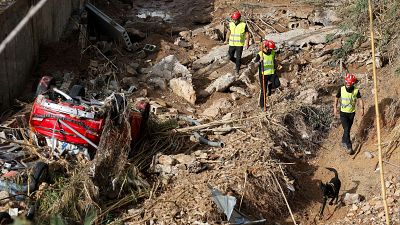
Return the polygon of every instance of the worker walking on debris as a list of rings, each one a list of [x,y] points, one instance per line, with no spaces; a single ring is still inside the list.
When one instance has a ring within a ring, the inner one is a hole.
[[[228,53],[231,61],[236,64],[235,67],[237,76],[238,74],[239,76],[239,72],[241,64],[241,59],[244,45],[245,47],[246,45],[246,50],[249,46],[249,34],[248,29],[246,25],[246,23],[241,21],[241,16],[240,12],[236,11],[231,16],[232,21],[229,24],[229,29],[227,33],[225,43],[229,43],[229,48]],[[236,53],[236,58],[235,56]]]
[[[260,51],[255,58],[255,62],[261,62],[259,65],[259,72],[260,90],[259,105],[265,112],[267,100],[267,96],[271,96],[271,90],[280,86],[279,78],[277,76],[275,72],[276,71],[275,54],[275,43],[270,40],[266,40],[262,42]]]
[[[345,77],[345,85],[341,87],[338,91],[334,100],[334,114],[336,118],[338,115],[337,110],[337,106],[340,98],[340,118],[343,128],[342,145],[349,154],[353,154],[353,150],[350,135],[350,131],[354,120],[356,108],[357,99],[359,100],[359,104],[362,110],[361,115],[364,116],[364,106],[359,89],[354,86],[356,82],[356,77],[352,74],[347,74]]]

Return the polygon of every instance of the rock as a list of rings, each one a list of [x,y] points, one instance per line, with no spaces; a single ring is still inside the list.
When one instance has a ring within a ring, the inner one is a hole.
[[[349,205],[353,204],[358,203],[361,201],[361,196],[358,194],[345,193],[344,199],[343,200],[345,204],[345,205]]]
[[[371,208],[371,206],[369,205],[366,205],[360,209],[363,210],[365,212],[370,210]]]
[[[221,46],[217,46],[211,49],[211,51],[207,54],[201,57],[197,60],[193,62],[193,69],[199,69],[221,59],[228,59],[228,52],[229,46],[227,45],[223,45]],[[258,51],[258,46],[254,45],[251,45],[249,49],[245,49],[243,50],[242,59],[246,58],[251,57]]]
[[[242,95],[246,97],[251,97],[251,96],[245,89],[241,87],[231,86],[229,89],[230,91],[235,92]]]
[[[182,154],[178,154],[174,156],[175,160],[176,160],[181,164],[189,165],[193,163],[196,159],[194,156]]]
[[[143,89],[139,92],[139,96],[143,97],[147,97],[148,91],[147,93],[147,89]]]
[[[206,30],[206,35],[210,37],[210,39],[215,40],[222,40],[223,38],[223,33],[218,29],[212,28],[210,28]]]
[[[220,111],[220,109],[218,108],[212,107],[208,107],[210,108],[205,109],[202,114],[202,115],[207,117],[214,118],[219,115]]]
[[[342,46],[342,45],[340,40],[338,40],[334,42],[324,46],[316,55],[318,57],[319,57],[323,56],[327,54],[331,54],[335,51],[334,50],[340,49]]]
[[[202,115],[207,116],[213,118],[217,116],[220,112],[221,109],[226,109],[232,107],[232,103],[227,99],[225,98],[221,98],[216,101],[209,107],[203,111]]]
[[[325,26],[333,25],[333,24],[341,21],[341,19],[339,18],[334,10],[324,8],[323,10],[319,10],[315,11],[313,17],[312,16],[309,20],[315,24],[321,24]]]
[[[204,90],[210,94],[216,91],[220,92],[224,91],[236,80],[236,76],[230,73],[228,73],[220,77],[211,83],[211,84]]]
[[[323,28],[314,26],[307,29],[296,29],[281,33],[271,33],[265,36],[265,39],[273,40],[276,44],[279,49],[284,43],[291,46],[303,46],[310,43],[315,44],[326,43],[326,36],[329,34],[334,34],[338,32],[337,28],[333,26],[325,27]]]
[[[366,158],[371,159],[375,156],[370,152],[368,151],[365,151],[364,154]]]
[[[154,169],[155,174],[156,173],[167,174],[171,174],[172,172],[172,167],[171,165],[167,165],[157,164]]]
[[[212,20],[212,16],[210,15],[203,14],[199,16],[192,16],[192,23],[196,25],[201,25],[210,24]]]
[[[389,181],[385,181],[385,185],[387,189],[388,188],[391,186],[391,182]]]
[[[312,64],[316,66],[321,66],[326,62],[332,57],[330,54],[325,54],[327,55],[324,55],[316,59],[312,60]]]
[[[170,165],[172,166],[176,164],[175,161],[175,159],[168,155],[160,155],[158,158],[158,163],[162,165]]]
[[[125,28],[129,35],[133,36],[135,38],[140,39],[144,39],[146,36],[146,34],[140,31],[139,30],[132,27],[129,27]]]
[[[162,90],[166,90],[167,86],[166,81],[166,79],[158,77],[152,77],[147,80],[147,83],[155,87],[156,88],[161,88]]]
[[[311,89],[306,90],[301,92],[296,98],[298,98],[304,104],[311,104],[315,103],[318,97],[318,92],[314,89],[311,88]]]
[[[174,44],[181,47],[186,48],[191,48],[192,46],[192,44],[180,37],[179,37],[175,40]]]
[[[169,55],[156,64],[151,68],[150,69],[147,76],[163,77],[164,79],[169,80],[175,77],[190,77],[192,76],[189,70],[183,65],[178,61],[177,57],[173,55]]]
[[[393,197],[388,197],[387,200],[387,204],[389,205],[393,203],[395,202],[393,201],[395,201]]]
[[[192,32],[190,31],[181,31],[180,33],[179,31],[179,36],[180,36],[187,41],[191,38],[192,34]]]
[[[396,190],[394,194],[394,196],[399,197],[400,195],[400,189],[398,190]]]
[[[290,10],[286,13],[288,14],[286,15],[290,18],[309,19],[308,18],[312,13],[313,12],[312,9],[303,8],[302,10],[294,10],[296,9]]]
[[[139,86],[138,81],[139,80],[135,77],[125,77],[122,79],[122,83],[127,86],[134,86],[138,87]]]
[[[232,113],[228,113],[224,115],[221,119],[223,120],[227,120],[232,119],[233,115],[232,117],[233,114]]]
[[[239,99],[239,95],[236,93],[231,93],[231,96],[232,100],[236,101],[237,100]]]
[[[191,164],[187,166],[187,170],[191,173],[199,173],[207,169],[208,167],[208,165],[198,161],[196,161]]]
[[[193,87],[191,78],[183,77],[179,77],[181,78],[174,78],[170,80],[169,85],[173,92],[177,95],[184,98],[187,101],[192,104],[195,104],[196,100],[196,95],[195,91]]]
[[[0,200],[0,203],[4,205],[9,202],[9,193],[6,191],[0,191],[0,199],[4,199],[2,200]]]
[[[355,204],[353,204],[350,210],[351,211],[357,211],[358,210],[358,206]]]
[[[135,57],[139,59],[143,59],[146,58],[147,55],[145,51],[144,50],[140,50],[142,51],[137,52]]]
[[[282,87],[288,87],[289,83],[289,81],[287,79],[283,78],[279,78],[280,82]]]
[[[129,65],[125,65],[125,69],[127,74],[129,75],[127,76],[134,76],[138,74],[138,71],[137,73],[136,69]]]

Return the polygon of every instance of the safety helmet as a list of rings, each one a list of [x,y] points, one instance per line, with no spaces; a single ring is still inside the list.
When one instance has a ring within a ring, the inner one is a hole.
[[[269,40],[265,40],[264,42],[263,40],[263,44],[266,48],[270,49],[274,49],[275,47],[275,43],[273,41]]]
[[[231,16],[231,17],[233,20],[237,20],[241,18],[241,15],[239,11],[234,12]]]
[[[351,86],[352,85],[356,83],[356,78],[354,74],[346,74],[345,78],[345,82],[346,84]]]
[[[267,48],[268,47],[270,49],[275,49],[275,43],[271,40],[269,40]]]

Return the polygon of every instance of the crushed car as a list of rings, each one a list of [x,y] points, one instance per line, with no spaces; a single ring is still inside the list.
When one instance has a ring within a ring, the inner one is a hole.
[[[133,107],[129,106],[123,94],[114,93],[103,101],[99,101],[94,99],[85,99],[85,88],[80,85],[74,85],[67,94],[52,85],[53,78],[45,75],[39,83],[37,90],[37,96],[33,104],[29,122],[31,130],[36,134],[39,143],[45,144],[53,150],[56,157],[59,157],[67,152],[71,154],[82,153],[89,158],[93,158],[99,143],[107,115],[110,114],[112,119],[117,119],[119,114],[128,107],[130,107],[131,140],[133,142],[137,141],[150,112],[150,106],[147,102],[141,101],[137,102]]]

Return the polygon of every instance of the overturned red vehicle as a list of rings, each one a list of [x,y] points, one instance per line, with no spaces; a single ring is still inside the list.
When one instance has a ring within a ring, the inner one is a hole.
[[[40,138],[44,139],[46,143],[51,149],[56,150],[54,155],[58,156],[67,152],[75,154],[81,152],[88,156],[93,156],[97,148],[100,141],[107,114],[116,110],[111,110],[104,106],[105,102],[94,100],[86,100],[80,95],[84,95],[84,88],[79,85],[75,85],[68,94],[61,91],[56,88],[50,88],[51,77],[43,77],[39,84],[37,97],[33,105],[30,120],[30,126],[32,131]],[[130,117],[132,141],[137,141],[139,137],[145,121],[148,117],[149,109],[149,104],[145,102],[138,102],[130,114]],[[119,108],[126,107],[126,101],[119,95],[115,94],[110,102],[113,108]]]

